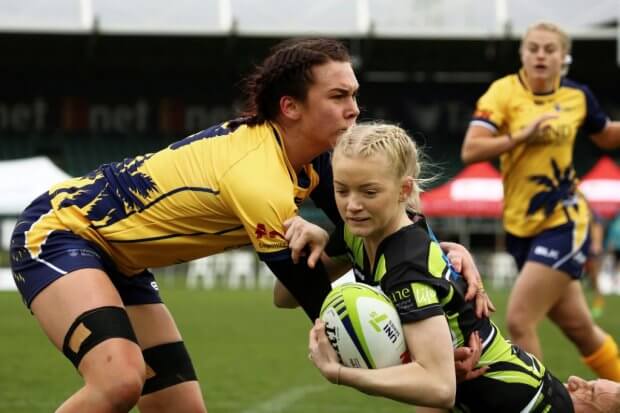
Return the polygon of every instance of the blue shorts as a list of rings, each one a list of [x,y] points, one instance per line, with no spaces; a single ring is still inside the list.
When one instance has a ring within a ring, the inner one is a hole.
[[[518,237],[507,232],[506,241],[507,250],[515,259],[519,271],[527,261],[534,261],[566,273],[574,279],[579,279],[583,275],[584,267],[590,246],[589,225],[583,234],[576,234],[574,222],[570,222],[560,226],[548,229],[532,237]]]
[[[162,302],[157,284],[152,273],[146,270],[139,274],[130,276],[125,275],[119,272],[110,258],[94,244],[76,235],[67,229],[63,230],[56,229],[50,232],[42,243],[36,246],[41,250],[35,256],[25,247],[26,233],[42,216],[51,212],[50,196],[46,193],[34,200],[19,217],[11,239],[10,252],[11,267],[14,279],[25,304],[30,308],[31,303],[38,293],[56,280],[68,273],[81,269],[92,268],[99,269],[105,272],[113,283],[125,305],[153,304]]]

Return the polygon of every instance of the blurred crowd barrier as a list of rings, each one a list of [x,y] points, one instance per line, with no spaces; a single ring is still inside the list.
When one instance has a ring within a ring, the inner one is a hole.
[[[164,287],[178,286],[194,289],[211,289],[215,288],[234,289],[272,289],[275,282],[275,278],[267,266],[260,261],[252,249],[245,248],[240,250],[229,251],[185,263],[153,270],[159,283]],[[486,284],[495,289],[510,289],[518,274],[514,261],[508,252],[481,249],[474,252],[475,261]],[[0,290],[16,290],[9,267],[8,251],[12,229],[15,224],[15,218],[0,220]],[[620,276],[612,254],[606,254],[603,259],[602,267],[599,276],[599,288],[603,294],[620,294]],[[350,276],[346,280],[353,280]]]
[[[247,289],[264,288],[272,289],[275,281],[275,278],[267,266],[256,258],[255,254],[249,251],[240,250],[222,253],[196,260],[189,263],[187,267],[186,284],[188,288],[201,288],[208,289],[216,287],[222,287],[232,289],[238,289],[243,288]]]

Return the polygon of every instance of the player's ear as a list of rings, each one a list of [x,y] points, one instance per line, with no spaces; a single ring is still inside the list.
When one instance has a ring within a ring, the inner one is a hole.
[[[401,186],[399,200],[400,202],[404,202],[408,199],[410,198],[414,189],[414,181],[412,177],[410,176],[405,176],[401,181]]]
[[[280,110],[283,116],[289,119],[294,120],[298,120],[301,116],[301,106],[297,100],[290,96],[282,96],[279,102]]]

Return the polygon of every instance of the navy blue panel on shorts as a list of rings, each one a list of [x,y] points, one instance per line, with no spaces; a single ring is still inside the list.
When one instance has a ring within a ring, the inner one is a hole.
[[[10,250],[11,267],[16,284],[25,304],[30,308],[33,299],[45,288],[53,282],[66,274],[80,269],[93,268],[105,271],[118,291],[124,305],[152,304],[162,302],[153,274],[146,270],[138,275],[130,276],[124,275],[118,271],[111,260],[101,251],[95,245],[67,230],[56,230],[50,233],[46,240],[41,246],[41,253],[36,257],[32,257],[30,253],[25,247],[25,234],[34,223],[51,209],[49,196],[47,192],[35,200],[22,214],[18,220],[12,236]]]
[[[571,277],[578,280],[583,274],[584,265],[590,246],[590,241],[589,230],[584,241],[581,245],[575,247],[573,244],[574,234],[574,224],[572,222],[546,230],[532,237],[518,237],[507,232],[506,241],[507,251],[513,256],[520,271],[526,261],[532,261],[537,262],[566,273]]]

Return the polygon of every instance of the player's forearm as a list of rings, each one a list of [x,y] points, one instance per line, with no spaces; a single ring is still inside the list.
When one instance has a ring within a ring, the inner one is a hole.
[[[276,280],[274,286],[273,295],[273,299],[274,305],[278,308],[296,308],[300,305],[293,296],[279,280]]]
[[[497,157],[503,153],[514,148],[518,143],[511,135],[503,135],[492,137],[494,136],[468,136],[463,145],[461,151],[461,158],[464,163],[469,164],[477,162],[491,160]]]
[[[332,282],[338,279],[348,272],[351,268],[351,263],[349,260],[333,259],[329,257],[325,254],[322,254],[321,260],[324,265],[329,277]]]
[[[603,149],[610,150],[620,147],[620,121],[608,121],[607,126],[599,133],[591,136],[592,141],[599,147]]]
[[[441,374],[442,369],[426,368],[415,362],[402,365],[379,369],[362,369],[342,367],[340,372],[339,383],[353,387],[365,393],[385,397],[410,404],[442,408],[450,408],[454,405],[456,386],[454,372],[447,369],[446,374]]]

